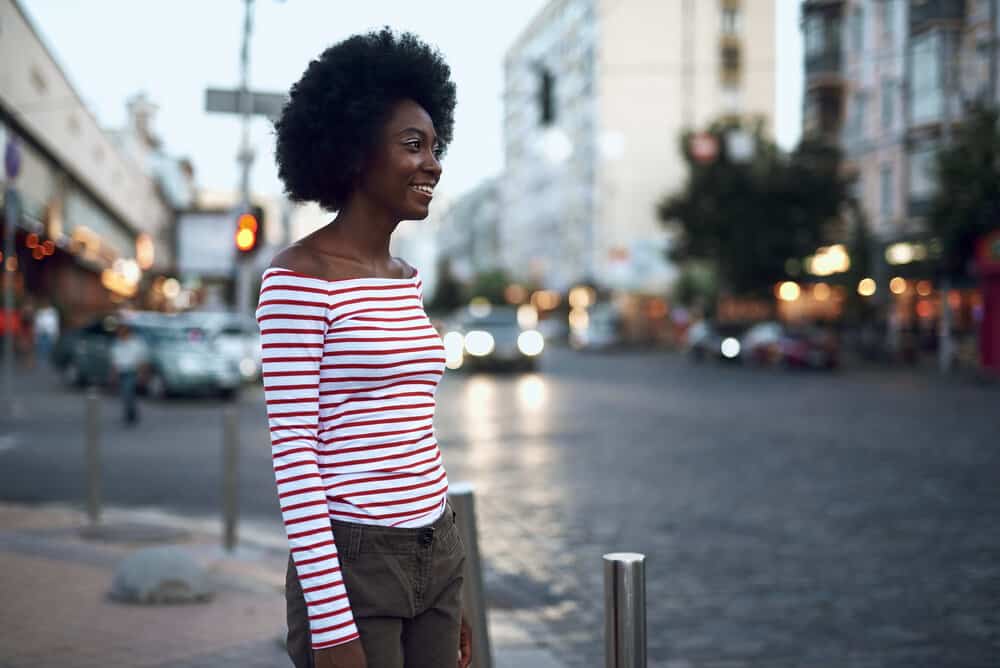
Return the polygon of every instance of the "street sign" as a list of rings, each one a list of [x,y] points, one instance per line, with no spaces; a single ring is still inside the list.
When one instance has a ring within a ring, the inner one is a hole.
[[[240,106],[240,91],[233,89],[224,89],[208,88],[205,92],[205,109],[209,112],[237,114],[241,114],[242,110]],[[273,120],[279,117],[282,109],[287,101],[287,96],[283,94],[251,91],[251,114],[268,117]]]

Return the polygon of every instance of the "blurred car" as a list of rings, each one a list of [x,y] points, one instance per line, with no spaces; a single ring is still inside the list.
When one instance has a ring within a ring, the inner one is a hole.
[[[480,369],[485,368],[507,368],[527,370],[535,370],[544,348],[544,337],[535,327],[523,327],[519,322],[517,309],[506,306],[477,305],[463,310],[449,325],[443,338],[448,366],[453,369],[462,368]]]
[[[742,327],[731,324],[718,324],[704,320],[694,323],[687,331],[687,344],[688,350],[694,360],[699,362],[708,359],[719,359],[725,361],[739,361],[741,357],[741,347],[740,338],[742,331]]]
[[[147,346],[148,356],[145,368],[139,376],[139,389],[154,397],[163,397],[175,394],[219,394],[230,397],[238,390],[241,380],[238,364],[218,353],[202,329],[189,326],[177,318],[155,313],[131,313],[104,316],[79,329],[68,332],[60,338],[53,351],[52,360],[66,384],[74,386],[111,384],[113,377],[109,355],[120,323],[126,323]]]
[[[768,321],[755,324],[748,329],[741,339],[741,354],[745,360],[758,364],[767,365],[777,363],[781,358],[780,342],[785,333],[783,327],[779,322]]]
[[[204,312],[192,311],[183,315],[186,322],[205,331],[207,338],[220,354],[236,365],[244,382],[258,382],[261,378],[262,363],[260,334],[257,322],[251,317],[245,317],[229,312]]]
[[[788,367],[802,367],[820,369],[835,369],[839,364],[839,346],[836,336],[831,332],[815,327],[789,329],[782,335],[779,345],[781,362]]]
[[[570,328],[569,342],[572,347],[579,350],[606,350],[621,344],[620,329],[620,316],[612,304],[606,303],[598,303],[589,309],[587,315],[586,326]]]

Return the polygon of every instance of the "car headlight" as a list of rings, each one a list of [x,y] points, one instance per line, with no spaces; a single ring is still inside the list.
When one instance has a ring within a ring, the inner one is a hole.
[[[487,332],[479,330],[475,330],[465,334],[464,341],[465,350],[471,355],[479,357],[488,355],[494,350],[495,342],[493,336]]]
[[[517,340],[517,346],[521,353],[527,356],[536,356],[540,354],[544,347],[544,339],[538,331],[534,330],[527,330],[520,333]]]
[[[239,370],[242,376],[246,378],[252,378],[256,373],[256,362],[251,358],[242,358],[239,363]]]
[[[723,356],[729,359],[733,359],[739,356],[741,347],[739,341],[732,337],[728,337],[722,341],[720,348]]]
[[[461,367],[463,360],[464,338],[460,332],[450,331],[445,334],[443,341],[445,352],[447,369],[457,369]]]

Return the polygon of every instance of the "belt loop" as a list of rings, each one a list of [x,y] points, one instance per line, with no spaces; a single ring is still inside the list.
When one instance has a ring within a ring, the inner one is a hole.
[[[355,524],[351,526],[350,536],[349,553],[351,559],[356,559],[360,552],[363,526]]]

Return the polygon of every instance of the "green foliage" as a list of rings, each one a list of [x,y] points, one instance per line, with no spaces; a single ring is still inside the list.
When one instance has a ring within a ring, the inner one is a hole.
[[[681,136],[681,150],[689,166],[689,177],[684,189],[663,199],[658,208],[658,216],[675,235],[670,258],[681,263],[697,259],[708,263],[717,271],[721,288],[734,294],[759,295],[769,293],[774,283],[785,278],[785,260],[811,254],[823,242],[826,224],[836,217],[846,194],[845,185],[838,174],[840,155],[834,147],[814,141],[804,141],[789,155],[782,154],[775,145],[764,137],[760,126],[752,130],[754,150],[752,160],[737,162],[727,151],[725,136],[740,126],[730,123],[719,123],[708,129],[719,141],[719,154],[713,161],[703,164],[695,161],[689,149],[690,133]]]
[[[493,304],[505,304],[506,300],[504,294],[504,290],[510,282],[510,280],[506,272],[502,270],[494,270],[477,274],[474,279],[469,294],[470,297],[483,297],[489,300]]]
[[[936,190],[927,220],[931,236],[940,240],[942,247],[941,270],[952,277],[965,274],[970,260],[974,255],[975,243],[981,236],[1000,226],[1000,120],[1000,112],[995,108],[976,107],[972,110],[965,122],[956,128],[952,143],[938,153],[935,168]]]
[[[718,295],[717,277],[711,267],[695,261],[691,261],[685,264],[673,286],[673,301],[687,307],[702,306],[715,303]]]

